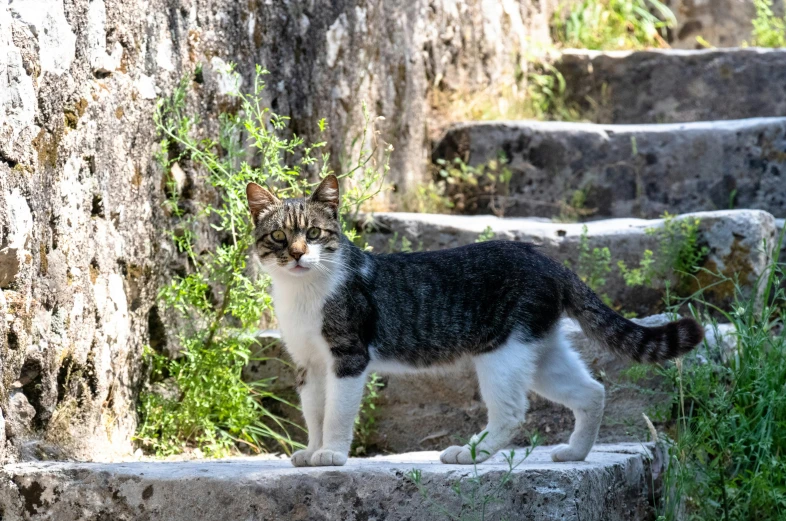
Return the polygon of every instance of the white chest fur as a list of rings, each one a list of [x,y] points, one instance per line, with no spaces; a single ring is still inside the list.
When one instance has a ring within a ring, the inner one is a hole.
[[[326,362],[329,358],[329,347],[322,334],[324,304],[336,287],[338,282],[335,278],[321,276],[307,279],[274,280],[272,292],[275,310],[285,347],[297,365],[302,366]]]

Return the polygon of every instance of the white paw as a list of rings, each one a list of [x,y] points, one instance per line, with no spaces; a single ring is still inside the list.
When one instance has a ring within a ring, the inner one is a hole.
[[[310,466],[310,461],[314,451],[306,450],[299,450],[292,454],[291,459],[293,466],[298,467]]]
[[[473,464],[472,454],[469,446],[450,446],[441,453],[440,458],[441,462],[445,464],[455,464],[468,465]],[[486,460],[493,455],[477,446],[474,463],[480,463]]]
[[[586,453],[581,453],[570,446],[566,444],[560,444],[551,451],[551,457],[553,461],[557,462],[580,461],[584,461],[587,455]]]
[[[347,461],[347,454],[334,451],[327,449],[322,449],[313,453],[311,457],[310,464],[312,466],[343,466]]]

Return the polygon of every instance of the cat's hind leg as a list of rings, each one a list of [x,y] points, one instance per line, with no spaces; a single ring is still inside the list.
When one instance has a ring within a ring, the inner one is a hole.
[[[533,391],[549,400],[565,405],[573,411],[576,423],[568,444],[557,446],[551,453],[553,461],[584,461],[596,440],[602,418],[604,407],[605,391],[603,385],[593,379],[586,366],[561,332],[558,327],[550,338],[552,344],[547,347],[539,361],[532,387]]]
[[[481,394],[488,410],[488,423],[482,432],[473,436],[476,445],[474,462],[478,463],[487,460],[499,450],[509,445],[524,421],[528,406],[527,391],[534,376],[540,342],[523,342],[513,335],[506,342],[494,351],[477,356],[473,359],[478,378]],[[443,463],[452,464],[473,464],[471,444],[461,446],[452,446],[443,451],[440,458]]]

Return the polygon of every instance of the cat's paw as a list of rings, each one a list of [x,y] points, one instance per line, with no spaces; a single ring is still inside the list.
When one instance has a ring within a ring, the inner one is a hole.
[[[455,464],[468,465],[473,464],[472,454],[469,446],[451,446],[443,451],[440,456],[441,462],[445,464]],[[488,459],[492,455],[486,451],[477,448],[474,463],[480,463]]]
[[[291,459],[292,464],[296,467],[300,467],[309,466],[311,458],[315,451],[307,450],[299,450],[292,454]]]
[[[310,464],[312,466],[343,466],[347,461],[347,454],[326,449],[322,449],[313,453],[311,457]]]
[[[562,444],[555,447],[551,452],[551,459],[555,462],[584,461],[587,455],[586,453],[581,453],[567,444]]]

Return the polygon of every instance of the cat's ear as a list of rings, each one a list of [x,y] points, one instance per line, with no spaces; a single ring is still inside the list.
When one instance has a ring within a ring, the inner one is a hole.
[[[310,202],[317,202],[325,204],[331,207],[335,211],[337,211],[339,203],[339,184],[335,175],[331,174],[326,176],[320,184],[314,191],[310,197]]]
[[[246,188],[246,193],[250,211],[255,222],[259,214],[263,212],[269,206],[279,203],[279,200],[271,193],[266,189],[250,181]]]

